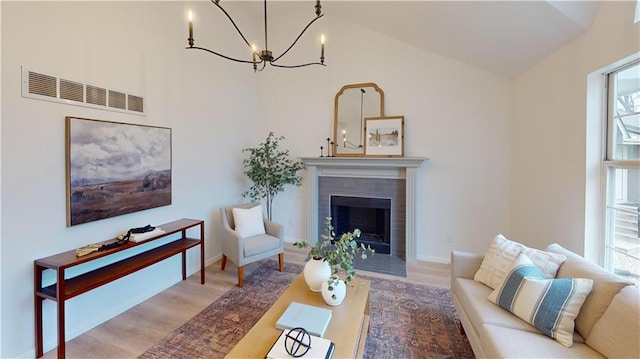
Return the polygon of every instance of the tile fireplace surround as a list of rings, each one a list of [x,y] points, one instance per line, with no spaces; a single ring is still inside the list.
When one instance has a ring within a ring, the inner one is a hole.
[[[326,199],[319,200],[320,186],[320,177],[328,177],[352,179],[351,183],[357,183],[359,190],[352,194],[356,196],[368,195],[375,198],[377,191],[367,194],[364,184],[370,179],[372,184],[380,185],[384,180],[405,182],[398,185],[389,186],[404,192],[405,198],[399,198],[396,202],[406,206],[396,212],[405,214],[404,222],[400,219],[399,223],[405,222],[404,231],[395,231],[405,235],[405,258],[407,262],[414,262],[416,258],[416,194],[417,170],[427,158],[423,157],[382,158],[360,157],[303,157],[299,159],[305,164],[308,184],[307,189],[307,238],[314,242],[319,238],[320,228],[324,226],[324,221],[320,221],[320,215],[327,210]],[[383,193],[384,197],[393,196],[393,194]],[[334,181],[329,181],[332,185]]]

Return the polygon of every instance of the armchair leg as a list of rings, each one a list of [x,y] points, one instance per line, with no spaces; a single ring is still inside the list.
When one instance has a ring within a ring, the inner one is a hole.
[[[284,260],[284,253],[281,253],[278,255],[279,259],[279,271],[282,272],[283,272]]]
[[[243,285],[243,266],[239,266],[238,269],[238,287],[242,287]]]
[[[227,259],[226,255],[223,254],[222,256],[221,265],[221,270],[225,270],[226,263]]]

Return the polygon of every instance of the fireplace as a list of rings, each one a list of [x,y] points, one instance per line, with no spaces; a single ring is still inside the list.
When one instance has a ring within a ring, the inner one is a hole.
[[[342,234],[353,231],[356,228],[361,230],[361,236],[355,240],[359,245],[361,243],[374,249],[376,253],[383,254],[391,254],[391,199],[362,197],[334,196],[332,194],[330,200],[332,224],[335,233],[339,238]]]
[[[418,189],[417,170],[427,158],[423,157],[382,158],[364,157],[301,157],[306,166],[307,180],[307,238],[314,243],[319,237],[323,223],[327,217],[331,215],[330,196],[376,197],[381,198],[391,198],[391,255],[382,257],[399,257],[413,263],[416,259],[416,238],[417,206],[416,202]]]

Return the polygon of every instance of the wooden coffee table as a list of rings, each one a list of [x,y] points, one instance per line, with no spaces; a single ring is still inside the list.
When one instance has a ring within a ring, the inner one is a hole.
[[[310,291],[304,280],[303,275],[300,274],[262,317],[231,351],[227,354],[226,358],[264,358],[271,347],[282,331],[275,327],[277,321],[292,301],[332,309],[332,317],[324,336],[335,343],[334,358],[362,358],[369,325],[369,301],[370,281],[356,277],[352,282],[352,287],[348,287],[346,296],[342,304],[336,307],[328,306],[324,301],[321,294]]]

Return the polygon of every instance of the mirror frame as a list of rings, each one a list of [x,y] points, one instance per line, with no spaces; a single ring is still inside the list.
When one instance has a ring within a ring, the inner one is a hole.
[[[350,84],[342,87],[339,92],[335,95],[334,104],[333,143],[332,150],[333,157],[361,157],[365,156],[365,146],[363,146],[360,153],[338,153],[339,146],[338,133],[338,125],[339,121],[338,116],[339,98],[347,89],[356,89],[366,87],[371,87],[380,95],[380,112],[379,116],[367,116],[370,117],[384,117],[384,91],[374,83],[370,82],[368,83]],[[364,121],[363,120],[361,132],[364,139],[365,134]]]

